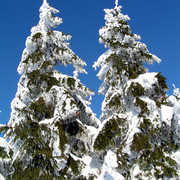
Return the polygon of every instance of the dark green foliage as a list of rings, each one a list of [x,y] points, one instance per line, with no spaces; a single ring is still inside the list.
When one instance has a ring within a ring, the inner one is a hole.
[[[79,161],[75,161],[73,157],[71,156],[70,155],[67,161],[67,165],[64,169],[60,171],[60,179],[65,180],[72,180],[75,176],[76,178],[81,180],[81,178],[78,178],[78,174],[79,175],[83,164]],[[68,172],[69,169],[73,172],[71,173]]]
[[[108,121],[106,123],[103,128],[99,133],[95,141],[94,145],[94,149],[99,150],[97,151],[105,150],[111,146],[114,146],[115,144],[115,138],[118,137],[122,136],[122,133],[125,133],[126,129],[125,123],[125,119],[121,119],[117,118],[118,119],[111,119]]]
[[[44,61],[41,67],[41,68],[46,69],[48,68],[46,67],[50,67],[48,66],[53,65],[48,61]]]
[[[142,173],[140,173],[136,175],[135,178],[137,178],[139,180],[143,180],[141,177],[143,176]]]
[[[167,87],[166,82],[166,78],[164,78],[164,77],[160,75],[158,75],[154,76],[158,79],[158,83],[153,84],[153,91],[152,91],[153,93],[151,95],[152,98],[155,102],[157,106],[157,107],[161,107],[162,104],[165,104],[166,106],[167,102],[167,96],[165,90],[169,88]]]
[[[111,29],[111,33],[114,34],[123,33],[121,34],[127,35],[131,35],[131,30],[126,21],[122,20],[119,20],[118,23],[119,23],[119,27],[114,27]],[[117,48],[117,47],[118,46],[113,44],[114,40],[113,42],[113,37],[112,37],[110,42],[110,46]],[[118,16],[119,12],[118,12],[114,9],[116,12],[115,16]]]
[[[139,98],[138,96],[136,99],[135,106],[140,107],[141,111],[142,114],[146,113],[147,115],[149,112],[149,110],[147,106],[147,103]]]
[[[40,49],[39,50],[28,56],[28,57],[22,62],[27,64],[30,60],[33,64],[34,63],[39,62],[43,56],[44,54]]]
[[[165,155],[163,151],[163,147],[159,146],[155,146],[154,149],[147,149],[143,151],[142,152],[140,158],[138,159],[139,165],[140,163],[140,168],[147,173],[148,173],[153,167],[155,171],[153,176],[154,176],[158,179],[170,178],[177,177],[177,173],[176,169],[177,165],[176,161],[175,161],[169,157]],[[162,172],[160,171],[158,167],[161,167]]]
[[[74,89],[75,87],[75,79],[70,77],[67,79],[67,85],[71,88],[69,89]]]
[[[78,83],[78,88],[82,89],[83,85],[80,83]]]
[[[86,127],[83,127],[79,122],[78,124],[79,128],[78,135],[82,136],[84,133],[85,135]]]
[[[43,76],[42,79],[43,80],[47,82],[47,85],[46,92],[51,91],[49,90],[53,87],[52,86],[60,84],[59,83],[59,81],[54,77],[49,76],[47,75],[48,76]]]
[[[118,170],[119,168],[122,172],[122,174],[127,180],[130,175],[130,169],[132,166],[129,159],[129,155],[126,153],[124,153],[120,150],[122,150],[121,147],[120,147],[117,152],[118,166]]]
[[[44,101],[43,97],[40,97],[37,101],[32,103],[29,108],[30,108],[30,110],[34,111],[34,116],[39,120],[45,119],[49,119],[53,117],[54,110],[52,106],[53,105],[46,105],[45,101]]]
[[[94,180],[96,177],[96,179],[98,178],[94,175],[90,175],[88,179],[89,180]]]
[[[47,33],[48,36],[50,36],[54,34],[53,30],[49,30]]]
[[[27,77],[31,80],[29,81],[34,81],[32,83],[39,77],[42,75],[40,74],[39,70],[36,70],[32,71],[32,72],[27,74]]]
[[[48,180],[55,179],[59,179],[58,175],[53,172],[54,168],[53,170],[54,167],[51,166],[51,162],[46,158],[45,160],[44,157],[36,157],[38,164],[37,161],[34,165],[35,158],[32,162],[34,166],[35,167],[28,165],[28,166],[24,168],[22,162],[20,161],[13,164],[13,166],[15,169],[11,178],[8,179],[19,180],[31,180],[29,179],[36,180],[42,180],[46,179]],[[46,168],[45,166],[46,164]]]
[[[56,177],[56,173],[54,172],[56,168],[56,163],[53,158],[52,155],[52,150],[49,146],[51,138],[50,131],[46,126],[47,125],[39,125],[39,123],[32,121],[30,117],[26,114],[26,120],[16,125],[11,134],[15,134],[15,138],[14,140],[15,142],[18,138],[19,139],[24,142],[23,143],[19,150],[20,152],[20,157],[15,160],[13,164],[13,167],[14,171],[11,179],[21,179],[23,174],[23,180],[26,179],[32,178],[33,179],[38,179],[38,178],[42,179],[44,178],[40,176],[45,176],[50,178],[48,179],[53,179],[53,177]]]
[[[147,134],[139,133],[135,133],[133,137],[133,140],[131,146],[131,150],[134,151],[139,152],[146,149],[150,149],[151,147],[151,145],[149,141],[149,136]]]
[[[46,84],[46,92],[51,91],[49,90],[53,87],[51,86],[58,85],[59,83],[59,82],[54,76],[53,78],[51,71],[50,73],[42,74],[38,71],[40,70],[36,70],[32,71],[33,72],[27,74],[27,77],[30,79],[28,83],[28,86],[33,85],[37,85],[35,86],[40,87],[43,82],[47,83]]]
[[[48,132],[49,134],[49,130],[45,125],[41,125],[41,127],[38,122],[34,121],[27,115],[25,116],[26,120],[27,121],[23,121],[15,126],[15,128],[13,128],[11,133],[16,135],[15,136],[14,142],[15,141],[19,138],[22,140],[26,140],[27,139],[28,141],[28,137],[32,137],[37,138],[35,139],[41,141],[41,132]]]
[[[171,151],[177,151],[178,149],[177,143],[176,145],[174,140],[173,136],[174,138],[174,132],[172,128],[171,130],[171,127],[164,122],[163,121],[161,127],[160,131],[160,135],[158,136],[161,136],[163,140],[162,141],[162,146],[164,147],[164,151],[168,152]],[[166,137],[165,141],[164,139],[163,136],[164,137]],[[154,132],[156,130],[155,128]]]
[[[140,74],[142,74],[146,72],[145,68],[141,62],[136,63],[135,61],[135,63],[129,62],[127,65],[126,63],[125,74],[128,78],[129,79],[133,79],[137,78]]]
[[[112,61],[116,63],[114,64],[118,64],[121,60],[121,58],[115,53],[113,54],[111,54],[106,60],[107,62],[111,62]]]
[[[0,147],[0,158],[5,159],[5,158],[9,158],[8,154],[6,153],[8,152],[6,152],[4,147]]]
[[[129,79],[134,79],[136,78],[141,74],[145,73],[145,67],[142,66],[144,65],[140,62],[136,63],[136,62],[134,63],[130,62],[127,64],[126,62],[125,67],[125,74],[128,78]]]
[[[64,114],[66,110],[65,111],[66,104],[65,100],[62,105],[62,110]]]
[[[57,121],[55,125],[58,127],[59,132],[58,135],[59,133],[60,144],[60,148],[62,152],[63,155],[65,149],[65,145],[69,143],[68,140],[68,138],[63,128],[63,125],[60,119],[58,122]]]
[[[75,136],[79,134],[82,135],[80,134],[84,133],[83,127],[76,121],[68,123],[69,124],[66,124],[59,120],[60,121],[56,122],[56,126],[58,127],[59,133],[58,131],[60,142],[60,148],[62,152],[63,153],[64,153],[65,147],[65,145],[70,143],[69,141],[69,137],[71,136]],[[76,151],[81,151],[79,152],[85,154],[86,152],[86,148],[83,142],[84,141],[78,140],[76,138],[76,144],[74,141],[72,148]]]
[[[143,53],[143,56],[145,56],[145,58],[150,59],[154,58],[153,57],[151,54],[147,53]]]
[[[152,124],[150,120],[144,117],[143,119],[143,123],[142,121],[139,127],[141,130],[142,131],[146,133],[147,132],[149,132],[152,126]]]
[[[72,100],[71,99],[70,106],[72,107],[74,105],[78,106],[78,103],[76,101]]]
[[[9,127],[5,125],[6,126],[0,126],[0,134],[3,133],[7,132],[9,128]]]
[[[72,169],[73,174],[76,175],[80,174],[79,165],[79,163],[78,165],[79,161],[76,161],[72,158],[74,157],[69,156],[67,164],[68,167]]]
[[[177,165],[176,161],[175,161],[167,155],[176,149],[176,147],[174,143],[172,138],[173,134],[170,128],[166,123],[162,122],[161,126],[156,126],[156,128],[153,127],[153,125],[150,120],[144,117],[143,116],[143,120],[140,125],[140,130],[141,128],[142,133],[137,133],[134,135],[131,147],[132,150],[139,154],[136,161],[137,161],[139,165],[141,170],[145,172],[146,176],[152,176],[158,179],[171,178],[176,177],[177,175],[177,170],[176,172]],[[154,170],[154,174],[150,173],[150,172],[153,168]],[[158,170],[161,169],[162,171]]]
[[[123,52],[119,55],[115,53],[111,54],[106,60],[108,62],[113,62],[113,64],[112,69],[114,70],[113,73],[108,72],[106,75],[107,80],[110,80],[114,77],[110,77],[115,75],[120,77],[119,78],[122,82],[122,75],[125,74],[128,78],[129,79],[133,79],[137,78],[140,74],[142,74],[146,72],[146,68],[143,66],[142,62],[137,62],[139,63],[133,62],[129,62],[122,60],[124,59],[128,59],[130,58],[128,53],[126,52],[127,51]],[[112,83],[114,83],[113,81]]]
[[[156,106],[160,108],[162,104],[162,103],[157,100],[154,100],[156,104]]]
[[[64,53],[67,49],[63,48],[56,48],[55,50],[56,54],[59,54],[61,51],[62,56]]]
[[[158,126],[154,128],[153,126],[150,126],[150,130],[149,133],[151,141],[154,142],[155,145],[161,144],[162,149],[163,147],[164,152],[168,153],[174,151],[176,151],[178,148],[175,143],[173,138],[174,134],[173,130],[166,123],[162,122],[161,126]]]
[[[42,37],[42,34],[39,32],[35,34],[32,36],[32,41],[36,41]]]
[[[128,48],[129,43],[128,45],[128,43],[122,43],[117,40],[113,39],[110,41],[109,42],[111,47],[113,47],[115,49],[119,48],[117,47]]]
[[[62,81],[63,85],[65,82],[65,78],[63,78]]]
[[[20,139],[21,140],[25,140],[28,136],[27,131],[24,131],[24,124],[22,123],[20,124],[15,126],[15,127],[12,131],[11,133],[15,134],[15,138],[14,141],[16,141],[19,137]]]
[[[14,171],[12,177],[12,179],[21,179],[23,176],[23,179],[28,179],[30,178],[35,179],[39,179],[37,178],[43,179],[43,177],[47,177],[52,180],[54,176],[55,178],[57,173],[55,171],[56,167],[56,163],[53,157],[52,158],[52,154],[53,148],[52,150],[49,146],[51,138],[50,131],[51,130],[46,127],[46,125],[39,125],[39,123],[35,122],[30,119],[30,117],[26,116],[26,121],[16,126],[13,132],[13,133],[17,137],[13,140],[16,141],[19,137],[24,142],[19,150],[20,152],[20,157],[15,160],[13,164]],[[30,161],[27,166],[26,162],[28,160],[27,159]],[[26,153],[23,152],[25,151]]]
[[[169,89],[166,83],[166,78],[163,76],[162,76],[160,72],[155,76],[158,80],[158,82],[161,88],[164,89]]]
[[[107,61],[112,60],[114,62],[113,69],[117,70],[117,74],[120,76],[120,80],[123,73],[124,71],[124,73],[128,78],[129,79],[134,79],[138,77],[140,75],[138,74],[143,74],[145,72],[145,68],[141,65],[143,64],[139,62],[140,63],[134,63],[130,62],[128,63],[121,60],[124,59],[116,54],[113,54],[108,57],[110,58],[107,58]],[[129,57],[129,55],[125,53],[124,54],[125,58],[128,59]]]
[[[133,69],[130,65],[127,70],[126,74],[129,78],[130,79],[134,79],[138,77],[138,75],[137,71],[134,70],[134,67]]]
[[[127,48],[126,49],[130,46],[129,45],[128,43],[122,43],[119,45],[123,48]]]
[[[114,107],[112,108],[120,108],[122,104],[121,101],[121,95],[117,94],[116,95],[112,97],[108,104],[108,107],[110,108]]]
[[[134,97],[141,96],[143,96],[145,93],[146,92],[144,88],[138,83],[132,82],[129,88],[129,89]]]
[[[88,179],[82,175],[78,177],[77,180],[90,180]]]

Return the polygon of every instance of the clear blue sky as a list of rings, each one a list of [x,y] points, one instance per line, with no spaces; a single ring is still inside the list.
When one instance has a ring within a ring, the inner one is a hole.
[[[171,94],[173,89],[172,85],[173,83],[180,88],[180,34],[180,0],[119,0],[119,4],[123,6],[122,13],[128,15],[132,19],[129,22],[132,32],[140,35],[143,42],[147,45],[150,52],[162,59],[161,63],[148,66],[149,70],[155,72],[161,72],[167,79],[168,86],[172,89],[166,93]],[[0,110],[2,111],[0,114],[0,123],[7,123],[10,115],[10,104],[14,97],[17,89],[17,84],[20,77],[17,72],[17,68],[21,58],[22,52],[25,46],[25,40],[30,34],[30,29],[38,23],[39,17],[39,8],[42,4],[42,0],[1,0],[0,7],[0,20],[1,24],[0,33],[0,59],[1,63],[0,70]],[[59,30],[72,35],[71,45],[71,49],[89,65],[86,68],[89,74],[80,76],[81,81],[88,87],[92,89],[97,93],[99,87],[101,83],[96,76],[97,72],[92,69],[92,66],[99,56],[106,51],[103,45],[99,44],[98,39],[98,31],[104,24],[104,8],[114,8],[114,0],[48,0],[50,5],[60,10],[59,17],[63,18],[64,23],[59,26],[58,30]],[[93,99],[92,104],[92,109],[99,117],[100,113],[101,103],[103,96],[96,95]]]

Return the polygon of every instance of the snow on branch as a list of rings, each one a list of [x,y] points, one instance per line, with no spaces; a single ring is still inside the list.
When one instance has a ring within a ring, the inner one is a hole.
[[[173,95],[177,97],[178,98],[180,98],[180,94],[179,89],[178,87],[177,89],[173,83],[174,90],[173,91]]]

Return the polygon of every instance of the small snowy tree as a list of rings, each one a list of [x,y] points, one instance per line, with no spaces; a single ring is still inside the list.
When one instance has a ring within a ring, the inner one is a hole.
[[[9,129],[6,133],[6,137],[10,138],[10,144],[13,150],[12,163],[12,171],[7,177],[11,179],[41,179],[72,179],[72,177],[78,177],[80,173],[81,162],[74,157],[81,157],[90,151],[91,141],[91,136],[87,135],[89,126],[97,126],[97,121],[94,115],[88,105],[90,104],[87,98],[93,96],[93,92],[82,84],[78,78],[78,73],[87,73],[83,67],[87,64],[79,58],[69,47],[68,41],[72,37],[51,29],[62,23],[62,19],[54,16],[59,11],[50,7],[46,0],[44,0],[43,4],[40,9],[40,19],[39,24],[31,29],[31,34],[26,41],[26,47],[23,52],[21,61],[18,68],[18,72],[22,75],[19,81],[16,96],[12,102],[11,106],[12,110],[10,120],[8,124]],[[73,77],[62,74],[54,69],[58,64],[66,66],[72,64],[75,69]]]
[[[168,178],[177,177],[177,172],[178,164],[171,156],[179,147],[178,143],[173,138],[173,129],[172,125],[174,120],[171,106],[168,106],[166,91],[168,88],[166,84],[166,79],[159,73],[150,73],[144,65],[146,63],[152,64],[155,60],[158,64],[161,60],[149,52],[146,45],[140,42],[140,36],[132,33],[130,27],[127,22],[130,18],[128,16],[121,13],[121,6],[118,6],[118,1],[116,0],[116,5],[114,9],[105,9],[105,18],[106,22],[99,32],[100,37],[98,42],[103,43],[108,50],[93,64],[94,68],[100,67],[101,68],[97,76],[104,82],[99,89],[100,94],[106,94],[102,106],[102,112],[101,116],[102,126],[96,139],[94,145],[94,149],[103,153],[110,149],[117,154],[118,167],[117,170],[125,179],[145,179],[146,177],[151,179]]]

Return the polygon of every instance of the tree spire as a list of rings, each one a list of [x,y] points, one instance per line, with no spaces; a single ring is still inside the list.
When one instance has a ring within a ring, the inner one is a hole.
[[[118,7],[118,0],[115,0],[115,6]]]

